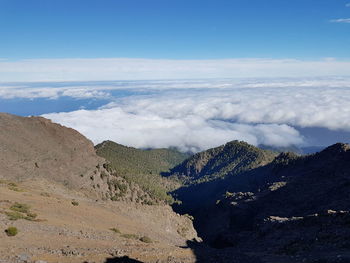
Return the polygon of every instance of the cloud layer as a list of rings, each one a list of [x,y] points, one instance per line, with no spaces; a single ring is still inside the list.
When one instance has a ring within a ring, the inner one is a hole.
[[[3,60],[0,59],[0,78],[2,82],[21,81],[83,81],[106,80],[117,80],[174,79],[214,78],[277,77],[299,77],[322,76],[332,76],[337,75],[350,76],[350,61],[339,61],[332,59],[327,59],[310,61],[291,59],[265,59],[257,58],[235,59],[199,60],[134,59],[126,58],[97,58],[95,59],[31,59],[15,61]]]
[[[120,98],[112,96],[112,89],[109,82],[107,91],[100,87],[99,92],[107,92],[112,98],[110,103],[96,110],[81,110],[65,113],[51,113],[44,116],[64,125],[75,128],[96,143],[109,139],[124,144],[137,147],[167,147],[174,146],[182,149],[195,151],[217,146],[231,140],[237,139],[246,141],[255,145],[264,144],[276,146],[302,145],[307,143],[295,127],[323,127],[328,129],[350,131],[350,78],[315,79],[310,79],[238,80],[138,82],[120,85],[116,85],[115,89],[125,89],[134,90],[133,95]]]

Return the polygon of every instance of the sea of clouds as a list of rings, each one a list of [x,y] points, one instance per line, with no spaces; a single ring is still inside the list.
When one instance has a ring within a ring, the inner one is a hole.
[[[95,144],[107,140],[112,140],[125,145],[142,148],[177,147],[184,151],[199,151],[220,145],[232,140],[242,140],[255,145],[267,145],[279,147],[286,147],[291,145],[302,146],[308,145],[308,141],[297,128],[317,127],[350,132],[350,78],[322,78],[228,79],[196,80],[87,82],[23,83],[14,83],[0,84],[0,99],[22,98],[31,99],[45,98],[51,100],[58,100],[69,97],[79,101],[79,99],[107,99],[108,103],[99,108],[87,110],[81,109],[69,112],[49,112],[43,116],[63,125],[74,128],[92,140]]]

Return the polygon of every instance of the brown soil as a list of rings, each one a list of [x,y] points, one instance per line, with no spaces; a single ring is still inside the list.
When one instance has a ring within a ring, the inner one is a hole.
[[[192,227],[192,223],[188,218],[179,216],[173,212],[170,207],[162,206],[145,206],[127,202],[97,201],[77,196],[63,188],[57,185],[57,193],[48,193],[36,183],[18,185],[15,191],[4,180],[0,186],[0,238],[1,242],[0,251],[0,262],[26,262],[25,257],[29,263],[41,260],[48,262],[103,262],[109,257],[126,256],[144,262],[195,262],[195,258],[190,249],[179,248],[186,245],[186,239],[195,238],[196,234]],[[13,221],[5,214],[15,202],[30,205],[30,211],[37,214],[37,221],[30,221],[23,219]],[[15,237],[8,237],[4,230],[13,225],[20,231]],[[137,239],[144,236],[149,237],[153,243],[145,243]],[[137,238],[124,237],[123,234],[134,234]],[[117,228],[122,233],[116,233],[110,228]],[[72,200],[79,202],[76,206],[72,205]]]

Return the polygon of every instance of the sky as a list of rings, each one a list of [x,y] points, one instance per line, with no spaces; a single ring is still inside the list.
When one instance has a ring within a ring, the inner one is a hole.
[[[196,151],[214,147],[234,139],[244,140],[255,145],[263,144],[281,147],[293,145],[302,146],[326,145],[340,141],[350,142],[350,48],[350,0],[250,0],[83,0],[0,0],[0,111],[24,116],[41,115],[78,130],[95,143],[108,139],[134,147],[177,147],[185,151]]]
[[[342,60],[350,58],[348,48],[350,44],[349,23],[350,13],[349,0],[271,0],[267,1],[255,0],[102,0],[0,0],[0,58],[14,60],[48,58],[142,58],[165,59],[214,59],[237,58],[259,58],[315,60],[331,57]]]

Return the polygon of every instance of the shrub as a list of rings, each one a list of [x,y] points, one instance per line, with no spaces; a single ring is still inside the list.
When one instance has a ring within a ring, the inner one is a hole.
[[[186,213],[186,214],[183,215],[188,218],[192,221],[194,221],[194,217],[193,216]]]
[[[20,219],[25,219],[25,215],[23,215],[23,214],[16,211],[12,211],[8,212],[5,212],[5,213],[8,217],[8,219],[14,221]]]
[[[8,227],[5,231],[8,236],[16,236],[18,233],[18,229],[15,227]]]
[[[111,228],[110,230],[116,233],[121,234],[121,231],[117,228]]]
[[[34,219],[38,216],[37,215],[36,213],[28,212],[26,217],[24,219],[31,221],[36,220]]]
[[[150,240],[152,239],[147,236],[144,236],[139,239],[139,240],[145,243],[151,243],[154,241]]]
[[[78,206],[79,204],[77,201],[73,201],[70,203],[74,206]]]
[[[6,181],[2,179],[0,179],[0,184],[8,184],[7,181]]]
[[[29,213],[30,207],[29,205],[25,204],[17,203],[17,202],[9,208],[11,209],[11,210],[23,213]]]
[[[13,191],[19,192],[23,192],[25,190],[18,188],[18,187],[16,183],[11,182],[9,183],[8,184],[8,188]]]
[[[154,205],[154,202],[150,201],[152,200],[149,200],[142,202],[147,205],[151,205],[149,206]]]
[[[138,239],[138,236],[134,234],[122,234],[121,236],[125,238],[132,239]]]
[[[100,177],[102,180],[106,177],[108,177],[106,173],[103,171],[101,171]]]
[[[118,201],[119,199],[117,195],[114,196],[110,198],[112,201]]]

